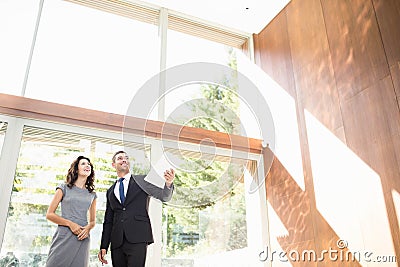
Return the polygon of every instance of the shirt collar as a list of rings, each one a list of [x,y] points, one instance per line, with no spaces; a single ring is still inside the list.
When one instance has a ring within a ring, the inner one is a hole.
[[[129,174],[128,172],[124,177],[123,175],[124,179],[125,177],[124,182],[129,181],[129,180],[131,176],[130,172]],[[118,179],[119,179],[119,178],[118,177]]]

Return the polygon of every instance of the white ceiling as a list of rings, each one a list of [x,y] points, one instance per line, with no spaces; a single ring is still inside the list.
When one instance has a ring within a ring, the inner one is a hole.
[[[144,2],[163,7],[176,11],[230,28],[247,33],[259,33],[291,0],[205,0],[143,0],[140,2]]]

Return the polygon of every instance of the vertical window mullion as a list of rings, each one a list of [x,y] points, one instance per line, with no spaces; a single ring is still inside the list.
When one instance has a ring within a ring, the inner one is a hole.
[[[21,92],[21,96],[25,96],[25,94],[27,83],[29,77],[29,73],[31,65],[33,54],[36,42],[36,38],[38,33],[40,23],[40,19],[42,14],[44,0],[40,0],[39,5],[39,7],[36,21],[35,28],[33,35],[33,39],[31,45],[30,52],[28,58],[28,62],[27,62],[25,74],[22,88]]]
[[[165,87],[165,76],[163,70],[167,69],[166,68],[167,52],[167,43],[168,21],[168,11],[165,7],[160,9],[159,23],[159,27],[160,49],[160,64],[159,87],[159,93],[160,101],[158,107],[158,121],[164,121],[165,117],[165,100],[162,96],[165,92],[166,88]]]
[[[4,140],[3,146],[1,150],[0,171],[1,175],[0,180],[1,185],[0,188],[0,248],[2,247],[9,204],[11,196],[13,183],[19,155],[23,131],[23,120],[18,118],[10,118],[5,135]]]

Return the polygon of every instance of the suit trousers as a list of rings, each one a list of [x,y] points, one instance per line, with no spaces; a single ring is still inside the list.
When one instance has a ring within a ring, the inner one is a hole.
[[[111,256],[113,267],[144,267],[146,259],[147,249],[148,243],[130,243],[124,238],[123,244],[119,248],[111,250]]]

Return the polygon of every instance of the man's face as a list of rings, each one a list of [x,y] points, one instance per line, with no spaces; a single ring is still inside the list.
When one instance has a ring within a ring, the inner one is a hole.
[[[117,172],[122,172],[120,173],[126,174],[129,172],[130,168],[129,156],[124,153],[118,153],[115,158],[115,162],[112,163],[112,166],[115,168]]]

